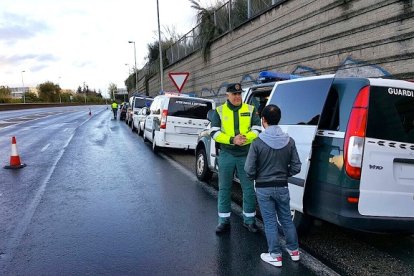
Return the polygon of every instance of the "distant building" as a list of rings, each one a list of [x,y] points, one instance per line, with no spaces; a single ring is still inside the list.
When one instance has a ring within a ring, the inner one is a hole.
[[[115,98],[123,98],[123,101],[127,101],[128,97],[128,92],[126,88],[118,88],[115,92]]]
[[[118,88],[116,92],[115,93],[115,94],[120,95],[128,95],[128,92],[126,88]]]
[[[39,94],[37,88],[33,87],[10,87],[11,95],[12,98],[21,98],[23,97],[23,93],[34,93],[37,97]]]

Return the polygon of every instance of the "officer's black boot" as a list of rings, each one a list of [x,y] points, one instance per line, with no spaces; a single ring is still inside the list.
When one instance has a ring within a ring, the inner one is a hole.
[[[230,223],[219,223],[216,228],[216,234],[219,234],[224,233],[230,230]]]

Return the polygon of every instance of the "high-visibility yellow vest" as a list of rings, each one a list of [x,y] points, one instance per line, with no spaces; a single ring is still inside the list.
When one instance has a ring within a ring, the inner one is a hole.
[[[224,144],[230,144],[230,138],[236,136],[236,132],[234,123],[234,111],[227,106],[227,104],[224,104],[216,108],[221,120],[221,130],[216,133],[218,134],[214,136],[214,140],[219,143]],[[258,135],[258,131],[251,131],[251,122],[253,114],[254,107],[245,103],[243,103],[241,107],[238,111],[239,127],[239,133],[246,136],[246,141],[245,145],[250,144]]]
[[[113,104],[112,102],[112,109],[117,109],[118,108],[118,104],[114,102]]]

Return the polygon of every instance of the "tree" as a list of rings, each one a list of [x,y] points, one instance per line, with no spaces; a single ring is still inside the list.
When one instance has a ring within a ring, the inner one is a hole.
[[[200,5],[196,0],[190,0],[192,5],[191,7],[197,10],[197,20],[199,27],[199,37],[201,45],[202,55],[205,63],[207,62],[210,56],[210,49],[213,39],[215,38],[216,32],[219,32],[214,23],[214,14],[215,8],[209,7],[211,8],[205,8]]]
[[[61,98],[62,102],[71,102],[71,95],[73,99],[73,95],[71,93],[65,92],[63,93],[61,93]]]
[[[111,83],[110,82],[108,89],[109,94],[110,92],[110,97],[113,99],[115,99],[116,95],[114,94],[116,93],[118,89],[116,85],[117,84]]]
[[[46,82],[38,85],[37,90],[38,88],[39,93],[39,97],[42,101],[49,102],[58,102],[59,100],[60,93],[61,89],[59,85],[49,81]]]
[[[2,86],[0,86],[0,103],[5,103],[10,101],[11,99],[11,91],[8,87]]]
[[[125,79],[124,83],[126,87],[128,92],[131,91],[133,91],[135,88],[135,80],[136,82],[135,76],[135,72],[134,74],[130,74],[126,80]],[[138,72],[140,72],[139,70]]]
[[[26,103],[32,103],[39,102],[40,100],[39,98],[35,93],[31,92],[27,92],[26,91],[25,96]]]

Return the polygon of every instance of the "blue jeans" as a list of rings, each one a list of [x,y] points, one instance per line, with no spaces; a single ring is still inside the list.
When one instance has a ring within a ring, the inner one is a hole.
[[[266,237],[268,245],[268,249],[272,256],[282,256],[282,251],[279,242],[278,224],[277,219],[282,227],[286,240],[286,248],[291,251],[298,249],[298,241],[296,229],[291,218],[289,189],[286,187],[267,187],[265,188],[257,188],[256,191],[257,198],[264,223]]]

